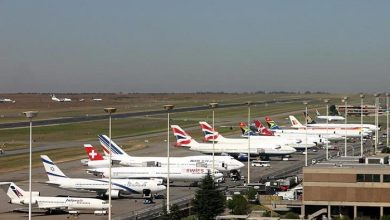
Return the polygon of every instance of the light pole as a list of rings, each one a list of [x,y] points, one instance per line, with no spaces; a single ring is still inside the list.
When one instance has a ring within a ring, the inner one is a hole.
[[[326,113],[327,117],[326,124],[327,122],[326,127],[326,135],[328,139],[328,130],[329,114],[329,106],[328,108],[329,99],[324,99],[324,101],[326,104]],[[329,156],[328,147],[329,147],[328,145],[328,141],[326,141],[326,160],[329,160]]]
[[[389,147],[389,93],[386,93],[386,146]]]
[[[378,143],[378,123],[379,125],[378,121],[379,107],[379,98],[380,94],[379,93],[375,93],[374,95],[375,99],[375,127],[376,125],[375,134],[375,141],[374,150],[374,154],[376,154],[377,147]]]
[[[308,158],[307,143],[307,138],[308,130],[307,121],[305,118],[305,166],[308,166]],[[308,101],[304,101],[303,103],[305,106],[305,116],[309,115],[308,114],[308,108],[307,110]]]
[[[212,178],[214,179],[215,159],[214,161],[215,155],[215,128],[214,130],[215,124],[215,108],[219,107],[218,106],[218,103],[209,103],[209,106],[212,110],[212,125],[213,129],[212,138],[212,145],[213,149],[212,156]]]
[[[247,159],[248,167],[248,171],[247,186],[250,182],[250,166],[251,168],[250,163],[250,138],[251,140],[249,129],[250,131],[250,107],[252,103],[251,101],[247,101],[246,103],[248,107],[248,129],[249,127],[248,134],[248,152]]]
[[[108,108],[104,108],[104,111],[109,114],[109,139],[110,137],[109,146],[109,208],[108,219],[111,220],[112,211],[111,208],[112,192],[112,176],[111,172],[112,168],[112,155],[111,144],[112,140],[111,131],[111,122],[112,114],[116,112],[117,109],[115,108],[110,107]]]
[[[32,208],[32,119],[37,116],[38,112],[36,111],[28,111],[23,113],[29,120],[30,133],[29,144],[29,215],[28,213],[29,220],[31,220]]]
[[[167,198],[167,213],[171,212],[170,211],[170,156],[169,143],[170,119],[170,112],[174,107],[174,105],[164,105],[164,108],[167,112],[167,196],[166,194]]]
[[[346,158],[347,154],[347,122],[348,110],[347,108],[348,98],[349,97],[345,96],[342,101],[343,103],[344,101],[345,107],[344,105],[345,117],[344,127],[345,131],[344,143],[345,147],[344,145],[344,152],[345,150],[344,155]]]
[[[365,96],[362,92],[360,95],[361,101],[361,107],[360,112],[361,110],[361,133],[360,131],[361,137],[361,152],[360,156],[363,157],[363,101]]]

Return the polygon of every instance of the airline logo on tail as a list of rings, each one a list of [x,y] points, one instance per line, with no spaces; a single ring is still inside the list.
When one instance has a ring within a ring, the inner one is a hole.
[[[211,126],[206,122],[202,122],[204,121],[198,123],[200,124],[203,134],[204,132],[204,139],[205,141],[209,141],[214,139],[214,140],[218,138],[219,134],[219,133],[215,131],[213,127]]]
[[[316,122],[307,114],[305,113],[307,112],[303,112],[303,113],[308,124],[315,124]]]
[[[11,189],[18,198],[24,197],[23,196],[23,195],[12,183],[10,186]]]
[[[182,129],[177,125],[171,125],[171,128],[177,140],[176,145],[177,146],[184,146],[190,144],[191,142],[192,137],[190,136]]]
[[[292,127],[304,127],[295,117],[290,115],[290,117],[289,115],[290,121],[292,125]]]
[[[269,117],[265,117],[266,122],[269,128],[272,129],[282,129]]]
[[[258,130],[258,131],[261,135],[268,136],[272,136],[274,135],[273,132],[272,132],[268,129],[258,120],[254,120],[255,125]]]
[[[249,128],[248,127],[246,124],[247,123],[241,122],[240,121],[239,125],[242,132],[243,136],[255,136],[258,134],[256,133]]]
[[[104,160],[103,156],[97,151],[97,149],[90,144],[84,144],[84,148],[88,156],[89,160],[93,161],[94,160]]]
[[[319,116],[320,116],[320,114],[317,108],[316,111],[316,115]]]
[[[113,154],[122,155],[126,155],[127,153],[122,150],[112,139],[110,143],[110,138],[105,135],[98,135],[99,140],[103,149],[105,154],[108,155],[109,155],[110,150],[109,150],[111,145],[111,151]]]
[[[44,167],[50,181],[62,180],[64,179],[62,178],[67,178],[67,177],[52,161],[47,155],[41,155],[41,159],[43,163]]]

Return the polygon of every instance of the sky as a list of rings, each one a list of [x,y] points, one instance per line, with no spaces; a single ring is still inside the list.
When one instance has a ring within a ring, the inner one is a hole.
[[[187,0],[152,0],[148,1],[116,0],[66,0],[61,1],[45,0],[0,0],[0,93],[31,92],[65,93],[71,92],[238,92],[275,91],[376,92],[388,92],[390,79],[390,0],[367,1],[363,0],[293,0],[274,0],[270,1],[254,0]]]

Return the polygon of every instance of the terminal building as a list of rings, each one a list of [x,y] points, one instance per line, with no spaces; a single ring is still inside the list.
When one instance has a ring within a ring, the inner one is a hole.
[[[378,156],[376,157],[370,157],[363,159],[359,159],[339,161],[330,161],[303,168],[303,193],[301,215],[309,219],[312,217],[321,215],[329,219],[333,216],[346,215],[353,219],[360,217],[367,217],[370,219],[379,219],[384,215],[390,215],[390,167],[388,161],[388,156]]]

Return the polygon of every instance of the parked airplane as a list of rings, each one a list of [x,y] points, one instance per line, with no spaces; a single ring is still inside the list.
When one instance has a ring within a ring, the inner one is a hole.
[[[14,103],[17,101],[7,98],[3,98],[5,99],[0,99],[0,103]]]
[[[111,141],[112,159],[114,163],[118,163],[123,166],[157,166],[166,167],[168,163],[166,157],[137,157],[128,155],[125,151],[118,146],[115,142]],[[204,164],[207,168],[212,168],[213,161],[211,156],[203,155],[197,156],[173,157],[170,157],[170,162],[171,166],[195,166],[200,164]],[[244,164],[230,156],[214,156],[214,168],[220,171],[227,171],[238,170],[244,166]],[[96,163],[105,163],[102,161],[106,161],[105,167],[109,166],[108,165],[108,160],[103,158],[92,145],[84,145],[85,148],[89,157],[89,163],[92,164],[96,161]],[[109,155],[109,145],[110,139],[105,135],[99,135],[99,139],[105,154],[106,154],[106,159]]]
[[[96,192],[99,196],[104,197],[109,195],[108,189],[109,189],[109,179],[97,179],[75,178],[69,178],[51,161],[49,157],[45,155],[41,155],[41,159],[43,163],[44,167],[49,179],[46,183],[61,188],[72,190],[91,191]],[[111,194],[112,198],[118,198],[123,195],[134,194],[139,194],[143,193],[147,190],[153,193],[159,192],[165,190],[166,188],[162,183],[162,179],[147,179],[151,177],[146,176],[145,179],[113,179],[111,186]]]
[[[53,101],[60,102],[68,102],[73,101],[69,98],[57,98],[53,93],[51,97],[51,98]]]
[[[289,117],[293,128],[298,128],[299,130],[303,130],[307,129],[309,131],[313,131],[315,130],[320,131],[324,133],[328,132],[329,133],[337,134],[342,136],[353,137],[359,137],[361,136],[361,132],[363,132],[363,136],[369,136],[371,132],[368,132],[368,129],[363,128],[359,127],[344,126],[330,127],[323,126],[321,125],[323,124],[317,124],[321,126],[311,126],[307,125],[307,127],[301,124],[295,117],[290,115]],[[311,125],[315,125],[316,124],[311,124]]]
[[[293,136],[279,137],[281,136],[265,136],[243,135],[243,137],[250,139],[250,145],[259,143],[266,144],[271,144],[286,145],[297,149],[306,148],[305,144],[309,148],[316,146],[314,143],[306,143],[308,144],[303,143],[302,139],[299,139]],[[216,131],[206,122],[202,121],[200,124],[206,140],[210,142],[214,138],[216,142],[223,143],[235,143],[239,144],[248,145],[248,140],[241,138],[226,138],[221,135]]]
[[[310,116],[305,117],[313,122],[311,123],[310,124],[309,122],[308,127],[316,127],[341,128],[346,128],[344,127],[351,128],[362,128],[364,129],[366,133],[371,133],[376,130],[381,130],[379,129],[381,128],[371,124],[345,124],[327,123],[317,123],[313,120],[312,120]]]
[[[309,148],[310,144],[320,145],[328,143],[331,143],[326,138],[322,138],[318,135],[308,134],[309,135],[303,134],[297,134],[281,133],[273,132],[267,128],[258,120],[254,120],[255,125],[258,130],[258,133],[261,135],[269,136],[288,137],[298,138],[302,139],[303,143],[301,149],[305,148],[304,143],[307,139],[308,144],[309,143],[307,147]]]
[[[246,160],[248,156],[248,142],[244,143],[222,143],[218,142],[214,143],[214,149],[212,143],[198,143],[182,129],[177,125],[171,125],[175,138],[176,136],[177,141],[176,145],[189,147],[190,150],[197,151],[208,154],[210,154],[213,152],[216,154],[226,154],[231,155],[236,157],[240,160]],[[260,156],[264,158],[268,158],[271,156],[278,156],[282,157],[296,152],[295,149],[286,145],[270,144],[271,143],[265,144],[256,142],[256,143],[250,145],[249,152],[251,156]]]
[[[306,135],[306,130],[304,129],[283,129],[274,121],[269,117],[267,116],[265,119],[268,126],[271,130],[273,132],[277,134],[277,133],[288,134],[302,134]],[[335,141],[344,139],[342,135],[338,134],[337,134],[332,130],[331,129],[325,130],[320,129],[318,130],[312,129],[308,129],[307,132],[308,135],[317,135],[321,138],[324,138],[328,140]]]
[[[321,115],[317,109],[316,110],[316,118],[322,120],[337,121],[341,121],[346,119],[342,116],[337,115],[333,116],[327,116]]]
[[[40,209],[45,209],[49,214],[56,210],[68,210],[66,211],[85,209],[100,210],[104,210],[108,209],[109,205],[106,201],[100,199],[92,198],[66,197],[56,197],[40,196],[38,191],[33,193],[31,200],[31,205]],[[29,205],[30,199],[29,192],[26,192],[20,188],[13,182],[1,182],[0,186],[7,194],[10,199],[11,204],[25,205]],[[97,211],[94,212],[97,213]]]
[[[170,166],[169,177],[171,181],[183,181],[198,182],[202,180],[208,173],[214,172],[214,177],[216,181],[223,181],[223,175],[220,171],[216,170],[212,170],[204,167],[196,166]],[[168,176],[168,172],[167,167],[111,167],[111,177],[116,179],[133,178],[157,178],[166,180]],[[94,175],[108,177],[109,175],[109,168],[96,168],[94,169],[88,169],[87,172]]]

